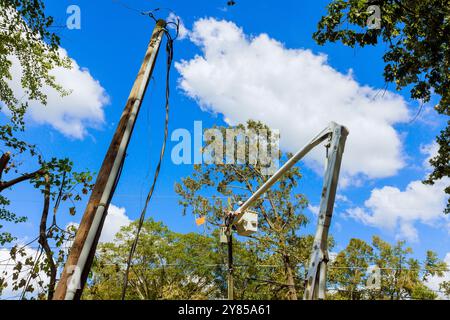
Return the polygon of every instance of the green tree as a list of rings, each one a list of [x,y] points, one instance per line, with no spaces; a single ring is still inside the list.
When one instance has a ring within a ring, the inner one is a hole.
[[[358,239],[351,239],[347,247],[343,251],[339,252],[332,264],[332,268],[329,274],[329,284],[337,291],[333,295],[333,299],[358,300],[365,299],[365,287],[368,277],[366,270],[373,263],[373,248],[368,244],[362,240]]]
[[[9,211],[11,202],[7,195],[19,184],[27,181],[43,196],[43,206],[38,238],[39,248],[37,257],[27,257],[25,247],[13,246],[11,253],[11,259],[15,264],[12,275],[2,274],[0,281],[0,291],[9,284],[16,290],[22,290],[22,298],[27,293],[40,289],[39,297],[52,297],[56,279],[56,271],[66,252],[61,246],[73,235],[56,225],[56,212],[62,202],[76,203],[91,188],[91,176],[89,172],[76,172],[73,168],[73,163],[68,159],[57,159],[40,154],[38,147],[20,139],[21,132],[25,130],[24,119],[29,101],[36,101],[45,105],[48,99],[42,87],[52,88],[62,95],[70,94],[60,86],[51,72],[56,67],[71,68],[71,62],[69,58],[62,55],[59,46],[59,38],[52,30],[53,18],[46,15],[43,0],[0,0],[0,110],[8,119],[0,127],[0,149],[2,153],[0,157],[0,221],[8,223],[22,223],[29,217]],[[17,239],[10,233],[0,230],[0,245],[8,244]],[[49,278],[49,283],[38,281],[40,288],[34,288],[31,280],[39,277],[43,271]],[[10,84],[14,82],[20,82],[23,93],[18,98]],[[53,222],[48,226],[49,217],[52,204],[53,204]],[[13,68],[20,71],[18,77],[13,79]],[[75,206],[68,208],[69,214],[75,214]],[[35,169],[28,172],[31,167]],[[0,223],[0,229],[4,227]]]
[[[268,135],[268,145],[272,146],[274,142],[272,133],[268,127],[258,122],[250,121],[245,125],[239,125],[233,128],[216,127],[219,134],[210,140],[203,151],[206,159],[213,158],[213,164],[194,165],[194,174],[183,179],[181,183],[176,184],[175,190],[182,198],[180,204],[197,216],[206,216],[208,223],[215,227],[222,225],[225,214],[231,210],[230,203],[236,205],[241,201],[245,200],[261,186],[270,177],[263,174],[269,162],[253,157],[249,150],[260,150],[264,147],[256,137],[258,132]],[[276,185],[252,205],[251,210],[257,212],[260,219],[257,234],[248,237],[255,247],[258,256],[263,258],[271,264],[283,266],[264,281],[275,286],[279,297],[291,299],[297,299],[303,290],[303,279],[299,278],[300,272],[298,265],[306,265],[305,255],[299,255],[296,245],[304,244],[303,237],[297,232],[308,223],[308,219],[302,212],[307,203],[304,196],[296,192],[301,176],[299,168],[294,167],[282,176]],[[274,147],[272,157],[278,160],[280,156]],[[245,147],[241,153],[237,151],[242,143]],[[233,129],[236,136],[230,135],[228,129]],[[209,153],[212,145],[215,152]],[[292,155],[283,155],[286,159]],[[302,248],[310,252],[310,248]],[[234,143],[236,148],[231,148]],[[212,197],[207,196],[212,193]]]
[[[138,246],[132,264],[126,298],[147,300],[166,299],[212,299],[223,298],[226,294],[226,249],[219,243],[217,231],[214,235],[205,235],[194,233],[182,234],[173,232],[161,223],[148,219],[144,223],[140,236]],[[128,226],[123,228],[116,236],[114,243],[105,243],[100,246],[83,298],[88,299],[120,299],[126,262],[136,226],[135,222]],[[251,250],[247,250],[243,244],[236,242],[235,253],[238,271],[235,280],[237,298],[244,298],[254,297],[255,293],[251,284],[247,283],[249,276],[257,274],[256,261]]]
[[[53,88],[62,94],[68,93],[55,82],[55,78],[51,75],[51,70],[56,67],[70,67],[70,60],[61,56],[59,52],[59,37],[50,30],[54,19],[45,15],[44,11],[45,7],[41,0],[0,0],[0,110],[7,114],[12,122],[0,125],[1,151],[5,150],[0,158],[0,192],[6,190],[23,181],[42,178],[46,167],[54,167],[57,161],[53,159],[45,164],[42,156],[38,160],[38,169],[33,172],[22,174],[8,181],[4,181],[4,176],[9,172],[19,173],[19,162],[14,159],[28,152],[34,158],[37,154],[37,147],[18,139],[19,131],[24,130],[24,124],[23,119],[30,100],[36,100],[46,105],[46,95],[42,90],[43,84]],[[25,221],[26,217],[21,217],[5,208],[10,204],[10,199],[0,194],[0,221],[5,221],[11,223],[19,223]],[[20,82],[24,93],[19,99],[10,85],[12,80]],[[15,239],[9,232],[0,232],[0,244],[3,245]],[[21,69],[20,79],[13,79],[11,70],[14,64]]]
[[[450,281],[446,281],[442,282],[439,286],[440,289],[444,294],[447,298],[450,298]]]
[[[126,299],[224,299],[227,295],[227,247],[219,242],[219,234],[216,229],[211,235],[194,233],[182,234],[171,231],[161,223],[148,219],[144,224],[131,269]],[[235,299],[244,300],[255,300],[286,299],[284,267],[276,255],[267,254],[261,255],[253,242],[243,242],[235,240],[233,249],[234,255],[234,287]],[[124,228],[117,234],[114,242],[100,245],[88,282],[83,294],[83,299],[120,299],[125,265],[136,226],[136,222]],[[312,237],[305,237],[308,247],[312,244]]]
[[[330,265],[330,283],[333,289],[329,295],[329,299],[384,299],[397,300],[412,299],[429,300],[436,299],[437,295],[426,285],[429,278],[435,276],[442,277],[447,267],[445,263],[438,258],[436,253],[428,251],[423,262],[411,257],[412,249],[405,246],[405,241],[398,241],[394,246],[374,235],[371,246],[360,239],[352,239],[346,249],[338,253],[337,257]],[[380,289],[368,289],[366,285],[369,274],[367,268],[373,265],[380,269]]]
[[[433,94],[441,98],[435,107],[436,111],[447,119],[450,114],[450,48],[450,0],[333,0],[328,6],[328,13],[319,21],[318,28],[313,37],[321,46],[327,42],[340,42],[349,47],[385,44],[387,49],[383,56],[385,64],[384,73],[384,78],[387,83],[394,82],[397,90],[405,88],[410,89],[411,97],[419,100],[423,103],[429,102]],[[424,183],[432,184],[439,179],[450,176],[450,120],[447,120],[447,125],[437,138],[439,149],[438,155],[430,160],[431,165],[435,168]],[[378,5],[381,15],[380,28],[368,29],[368,19],[374,12],[368,9],[370,5]],[[450,196],[445,212],[450,214]],[[450,195],[450,185],[444,190]]]
[[[41,296],[46,295],[50,300],[53,295],[58,268],[63,262],[67,251],[63,246],[73,237],[73,233],[57,225],[57,217],[60,205],[64,203],[69,203],[68,213],[75,215],[77,202],[81,201],[83,195],[87,194],[92,187],[92,175],[88,172],[78,172],[73,169],[73,164],[68,158],[62,159],[53,158],[47,162],[37,151],[36,146],[30,145],[11,136],[9,136],[1,142],[13,152],[6,152],[0,159],[0,219],[10,223],[20,223],[27,220],[28,216],[19,216],[9,209],[11,202],[5,194],[19,184],[28,182],[32,188],[41,194],[43,201],[43,205],[40,217],[39,234],[29,245],[35,242],[39,244],[37,257],[27,257],[27,246],[15,245],[10,250],[10,260],[16,265],[10,275],[6,271],[0,277],[0,291],[9,284],[13,287],[13,291],[22,290],[22,298],[26,293],[38,291]],[[30,173],[18,174],[20,167],[20,156],[24,153],[29,153],[28,161],[35,160],[38,169]],[[12,242],[17,239],[8,232],[1,230],[4,226],[0,225],[0,242],[2,246]],[[34,288],[30,280],[38,278],[42,271],[49,279],[48,283],[38,281],[40,288]],[[15,175],[5,180],[4,178]]]
[[[161,223],[149,219],[144,222],[140,236],[139,243],[132,262],[126,299],[156,300],[163,299],[206,299],[218,295],[218,288],[214,284],[219,261],[216,243],[213,238],[195,234],[179,234],[171,231]],[[136,222],[124,228],[116,235],[115,243],[107,243],[100,246],[87,287],[84,293],[84,299],[121,299],[121,294],[125,265],[137,223]]]
[[[23,129],[23,119],[30,100],[36,100],[45,105],[47,97],[42,88],[45,84],[63,94],[67,93],[56,81],[50,71],[56,67],[70,68],[71,64],[70,60],[61,56],[59,49],[59,37],[51,29],[53,22],[53,18],[45,15],[45,7],[42,0],[0,0],[0,111],[6,107],[13,123]],[[21,78],[13,81],[20,81],[24,94],[19,100],[10,85],[12,78],[11,69],[14,63],[21,67]]]
[[[38,147],[20,139],[16,124],[5,124],[0,127],[0,150],[7,150],[0,158],[0,221],[8,223],[21,223],[27,220],[28,216],[20,215],[10,210],[11,201],[9,196],[16,186],[27,182],[43,197],[43,207],[41,213],[39,233],[35,240],[39,243],[39,254],[35,257],[27,257],[26,248],[18,245],[13,246],[10,252],[11,259],[15,266],[11,274],[3,273],[0,278],[0,295],[3,288],[10,284],[14,291],[22,290],[22,296],[38,291],[41,296],[45,295],[50,299],[53,294],[58,266],[63,262],[66,251],[62,246],[73,235],[57,225],[57,214],[60,204],[66,202],[72,204],[68,210],[71,215],[76,215],[76,204],[88,193],[92,186],[92,176],[89,171],[79,172],[74,170],[72,161],[67,158],[60,159],[54,158],[47,160],[45,156],[40,153]],[[0,245],[10,244],[17,239],[11,233],[3,230],[4,226],[0,223]],[[35,288],[30,280],[37,278],[42,271],[49,277],[49,282],[39,281],[40,288]],[[36,168],[28,172],[23,168],[32,168]],[[50,211],[53,203],[52,217],[50,215]],[[50,226],[48,223],[50,218],[52,218]],[[26,269],[30,271],[25,274]]]

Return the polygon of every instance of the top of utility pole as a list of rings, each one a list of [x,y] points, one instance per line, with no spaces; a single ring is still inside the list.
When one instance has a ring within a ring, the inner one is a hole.
[[[167,24],[167,22],[163,19],[158,19],[156,25],[161,28],[165,28]]]

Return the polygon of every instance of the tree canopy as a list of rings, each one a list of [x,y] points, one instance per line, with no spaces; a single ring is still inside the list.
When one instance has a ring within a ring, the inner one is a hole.
[[[224,299],[227,293],[227,276],[226,245],[220,243],[218,232],[180,234],[171,230],[162,223],[149,218],[144,223],[137,250],[133,260],[126,299],[152,300],[171,299],[201,300],[208,299]],[[436,299],[439,295],[428,287],[428,280],[433,276],[442,277],[449,267],[437,257],[436,253],[429,251],[422,262],[412,256],[412,250],[400,241],[393,245],[384,241],[378,237],[373,237],[371,244],[359,239],[351,239],[347,247],[333,255],[329,265],[329,271],[327,283],[327,299],[346,300],[376,299],[383,300]],[[280,300],[290,298],[285,289],[286,277],[285,266],[277,253],[264,250],[253,240],[241,238],[234,245],[235,266],[234,281],[235,298],[247,300]],[[120,299],[126,260],[137,222],[122,228],[113,242],[100,245],[87,285],[82,298],[95,300],[99,299],[114,300]],[[311,249],[312,237],[308,236],[302,238],[303,243],[291,244],[304,258],[297,261],[307,261]],[[367,287],[373,265],[379,269],[379,286]],[[448,282],[441,282],[441,291],[448,294]],[[296,277],[302,277],[302,268],[295,269]],[[303,293],[300,289],[298,295]]]
[[[23,128],[23,120],[29,101],[34,100],[38,101],[45,105],[47,96],[42,90],[44,86],[48,86],[63,94],[67,93],[56,81],[50,71],[56,67],[63,67],[68,68],[72,65],[68,58],[61,55],[59,45],[59,38],[51,29],[53,22],[53,18],[45,14],[45,8],[43,0],[0,0],[0,106],[0,110],[6,107],[9,111],[10,118],[14,124]],[[21,78],[13,81],[20,81],[24,95],[19,98],[10,85],[13,78],[11,71],[14,63],[21,71]]]
[[[336,258],[330,263],[330,272],[329,279],[331,288],[328,299],[347,299],[351,300],[372,299],[392,300],[427,299],[435,299],[439,296],[426,284],[431,276],[443,277],[449,271],[446,263],[437,258],[436,252],[427,251],[425,260],[421,262],[417,259],[412,257],[412,249],[405,246],[405,241],[398,241],[394,246],[374,235],[371,245],[360,239],[351,239],[347,247],[337,254]],[[379,272],[378,286],[368,286],[372,274],[368,271],[371,266],[376,267]]]
[[[433,96],[439,97],[439,101],[435,107],[437,112],[447,119],[447,125],[436,139],[439,149],[438,154],[429,161],[434,169],[424,183],[432,184],[437,180],[450,176],[450,122],[448,118],[450,111],[450,0],[332,0],[327,8],[327,14],[321,18],[318,24],[318,29],[313,36],[317,43],[322,45],[328,42],[340,42],[349,47],[386,44],[387,48],[383,56],[385,65],[383,77],[387,83],[394,83],[397,90],[409,89],[411,98],[420,100],[422,104],[430,102]],[[368,28],[368,20],[375,12],[368,9],[372,5],[376,5],[380,10],[380,28]],[[450,196],[445,212],[450,214]],[[450,185],[444,191],[450,195]]]
[[[37,257],[30,257],[26,247],[15,245],[11,248],[9,261],[14,264],[13,271],[0,274],[0,293],[7,286],[12,287],[13,291],[22,291],[22,298],[26,293],[43,292],[51,299],[54,289],[58,266],[63,262],[66,251],[62,246],[73,234],[58,226],[56,218],[60,203],[69,202],[73,204],[68,211],[75,215],[75,203],[80,201],[83,195],[87,194],[92,185],[92,177],[89,171],[77,172],[72,161],[66,157],[61,159],[42,154],[37,146],[22,139],[21,134],[25,129],[24,118],[30,101],[36,101],[45,106],[47,101],[44,88],[50,88],[64,95],[71,93],[60,87],[51,71],[56,67],[71,68],[71,60],[64,56],[59,46],[59,37],[52,31],[53,18],[46,15],[43,0],[0,0],[0,110],[3,114],[1,119],[0,130],[0,245],[10,244],[17,239],[12,234],[3,230],[3,223],[22,223],[35,213],[22,214],[10,211],[10,193],[17,185],[27,182],[43,197],[43,207],[40,216],[39,234],[33,242],[38,242],[39,246]],[[41,288],[36,288],[31,280],[39,278],[42,274],[48,277],[49,281],[36,281]],[[18,95],[13,86],[13,82],[20,83],[23,92]],[[13,78],[13,74],[18,74],[18,78]],[[25,275],[24,270],[30,271]]]

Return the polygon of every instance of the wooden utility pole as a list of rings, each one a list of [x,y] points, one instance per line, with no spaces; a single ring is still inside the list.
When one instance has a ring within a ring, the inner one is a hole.
[[[107,213],[108,208],[123,165],[127,149],[136,120],[150,79],[152,74],[166,25],[165,20],[158,20],[155,27],[143,62],[134,84],[117,128],[103,162],[90,198],[83,216],[59,282],[54,295],[54,300],[70,300],[79,299],[88,276],[93,260],[98,242]]]

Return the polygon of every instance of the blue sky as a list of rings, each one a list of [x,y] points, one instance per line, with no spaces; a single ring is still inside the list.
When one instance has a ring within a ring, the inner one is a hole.
[[[420,104],[409,100],[407,91],[389,95],[394,89],[391,84],[385,96],[373,103],[367,96],[384,88],[382,55],[386,46],[350,49],[338,44],[319,46],[312,40],[312,35],[328,1],[322,0],[282,1],[238,1],[234,7],[226,8],[226,0],[202,1],[165,1],[121,0],[131,8],[149,10],[159,7],[170,8],[179,16],[190,33],[175,43],[175,62],[182,63],[172,70],[171,122],[170,131],[179,128],[193,129],[194,121],[203,121],[203,128],[226,124],[224,117],[240,121],[246,118],[246,108],[264,120],[264,114],[272,112],[271,108],[261,111],[256,103],[241,106],[241,112],[221,99],[230,95],[238,102],[247,100],[245,86],[227,87],[227,79],[236,80],[248,77],[258,89],[271,84],[252,78],[271,67],[259,65],[258,51],[270,57],[272,48],[279,58],[272,67],[287,66],[289,75],[275,79],[288,93],[284,96],[270,97],[287,104],[281,113],[298,117],[298,129],[286,130],[286,136],[282,135],[282,145],[285,150],[295,151],[296,143],[312,137],[322,129],[319,124],[327,119],[314,114],[314,102],[318,100],[317,114],[327,113],[324,104],[337,99],[337,104],[331,113],[343,119],[342,124],[357,123],[359,118],[349,119],[355,115],[374,117],[361,131],[351,131],[348,140],[356,149],[344,157],[348,165],[346,184],[341,185],[331,231],[337,242],[337,250],[343,249],[352,236],[370,241],[372,235],[380,235],[386,240],[407,239],[418,257],[423,257],[426,250],[433,249],[442,259],[450,251],[449,222],[442,212],[445,197],[438,188],[424,187],[418,183],[429,169],[423,164],[428,155],[422,149],[430,145],[445,123],[433,113],[432,104],[426,106],[418,119],[410,124]],[[92,85],[93,89],[85,89],[98,101],[86,115],[61,115],[62,125],[40,122],[38,116],[30,117],[25,138],[37,144],[44,155],[70,157],[80,170],[98,171],[142,60],[154,23],[149,19],[113,0],[88,1],[84,0],[47,1],[47,12],[56,18],[56,25],[64,25],[67,18],[66,10],[69,5],[78,5],[81,10],[81,30],[58,29],[62,46],[78,65],[80,71],[90,75],[91,79],[73,84],[75,88]],[[158,157],[163,130],[165,54],[162,50],[129,147],[123,174],[112,203],[125,210],[127,217],[137,219],[144,202]],[[192,167],[188,165],[175,166],[170,160],[170,150],[176,143],[170,142],[155,195],[147,214],[179,232],[199,231],[192,216],[183,217],[173,186],[180,178],[190,174]],[[32,217],[27,223],[10,227],[21,240],[32,238],[37,232],[39,214],[28,214],[41,211],[41,198],[24,184],[10,193],[14,209]],[[314,157],[309,162],[301,164],[304,177],[300,188],[310,201],[312,209],[304,211],[313,220],[308,230],[312,232],[315,226],[314,207],[318,205],[322,177],[315,172]],[[224,72],[222,66],[234,59],[242,62],[244,67],[240,72],[223,73],[215,76],[224,79],[223,83],[202,77],[202,72]],[[348,99],[364,102],[364,107],[353,112],[345,105],[346,97],[340,97],[340,87],[348,91]],[[62,225],[80,219],[84,206],[80,204],[77,217],[70,217],[62,207],[58,218]],[[233,41],[222,57],[216,53],[215,41],[228,46],[228,34]],[[296,90],[304,93],[299,97],[311,112],[303,114],[301,103],[294,108],[296,95],[289,93]],[[83,130],[72,129],[70,117],[79,117]],[[297,79],[290,65],[306,67],[297,72],[306,76]],[[249,49],[239,55],[233,45]],[[385,220],[394,219],[392,229],[387,228]],[[166,18],[169,11],[161,10],[158,17]],[[307,72],[316,68],[317,79]],[[327,55],[327,60],[316,61],[320,55]],[[216,28],[217,36],[210,32],[208,28]],[[75,107],[83,108],[83,103],[74,102]],[[391,136],[395,136],[398,143],[392,145]],[[364,92],[365,85],[371,88],[370,93]],[[377,123],[383,128],[378,132]],[[352,167],[359,169],[352,173]]]

